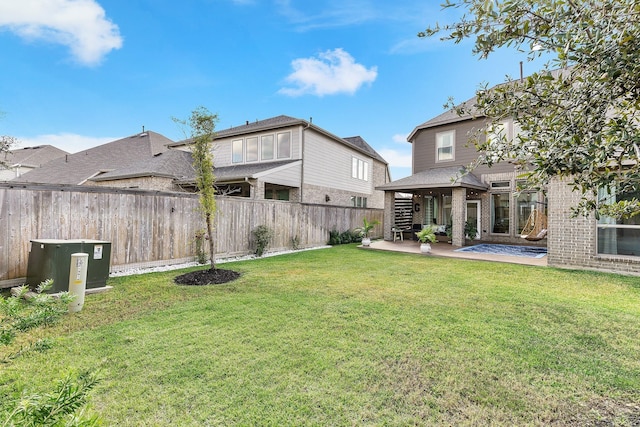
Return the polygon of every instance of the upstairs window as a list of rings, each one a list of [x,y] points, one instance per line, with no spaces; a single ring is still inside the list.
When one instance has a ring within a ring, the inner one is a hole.
[[[251,137],[246,139],[246,162],[254,162],[258,160],[258,137]]]
[[[452,131],[442,132],[436,134],[436,162],[449,161],[454,160],[454,148],[455,132],[453,129]]]
[[[243,152],[243,141],[244,140],[241,139],[237,140],[233,140],[232,143],[232,162],[235,163],[242,163],[244,159]]]
[[[291,158],[291,134],[288,132],[284,133],[277,133],[277,158],[282,159]]]
[[[353,157],[352,160],[352,178],[368,181],[369,165],[366,161]]]
[[[261,137],[261,160],[272,160],[274,157],[274,135],[266,135]]]

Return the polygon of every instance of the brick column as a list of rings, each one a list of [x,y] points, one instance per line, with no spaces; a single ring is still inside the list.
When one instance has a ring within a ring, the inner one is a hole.
[[[394,224],[395,220],[395,191],[385,191],[384,196],[384,203],[383,230],[384,240],[388,241],[393,240],[391,229]]]
[[[465,242],[464,230],[466,201],[466,189],[464,188],[457,187],[452,189],[452,245],[460,247],[464,246]]]

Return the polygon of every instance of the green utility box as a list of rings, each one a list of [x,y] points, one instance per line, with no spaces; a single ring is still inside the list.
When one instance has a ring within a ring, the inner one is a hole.
[[[89,255],[88,259],[86,289],[104,287],[108,278],[110,269],[111,246],[110,242],[95,240],[70,240],[40,239],[31,241],[31,249],[29,253],[26,283],[33,289],[46,279],[53,279],[53,287],[47,292],[54,293],[68,291],[71,255],[75,253],[85,253]]]

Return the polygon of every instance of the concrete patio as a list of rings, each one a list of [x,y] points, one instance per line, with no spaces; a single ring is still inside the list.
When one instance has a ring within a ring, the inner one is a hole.
[[[435,243],[430,245],[432,246],[432,251],[430,255],[423,256],[435,256],[487,261],[519,264],[537,266],[547,266],[547,256],[539,258],[534,258],[518,256],[513,256],[464,252],[454,252],[459,248],[447,243]],[[419,242],[410,240],[400,241],[391,241],[377,240],[372,242],[369,248],[362,247],[363,249],[401,252],[418,254],[421,255]]]

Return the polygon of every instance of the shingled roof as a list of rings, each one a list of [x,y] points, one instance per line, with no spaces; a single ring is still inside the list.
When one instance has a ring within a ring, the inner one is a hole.
[[[26,147],[19,149],[11,150],[2,154],[0,160],[5,163],[10,167],[20,165],[35,168],[44,165],[50,161],[68,154],[67,152],[51,145],[39,145],[41,146]]]
[[[458,187],[471,188],[484,190],[488,187],[473,174],[469,172],[465,172],[463,168],[459,166],[453,166],[451,167],[437,168],[426,170],[375,188],[378,190],[406,192],[411,192],[411,190],[429,188]]]
[[[168,145],[175,142],[159,134],[151,131],[148,131],[121,139],[76,153],[63,156],[29,172],[14,180],[21,182],[56,184],[81,185],[87,180],[104,172],[126,169],[137,163],[151,160],[154,155],[168,151]]]
[[[194,176],[193,163],[193,158],[191,152],[179,150],[170,150],[165,152],[159,153],[150,158],[145,158],[128,166],[109,172],[104,173],[90,179],[92,181],[105,181],[141,177],[156,177],[179,178],[187,176]]]

